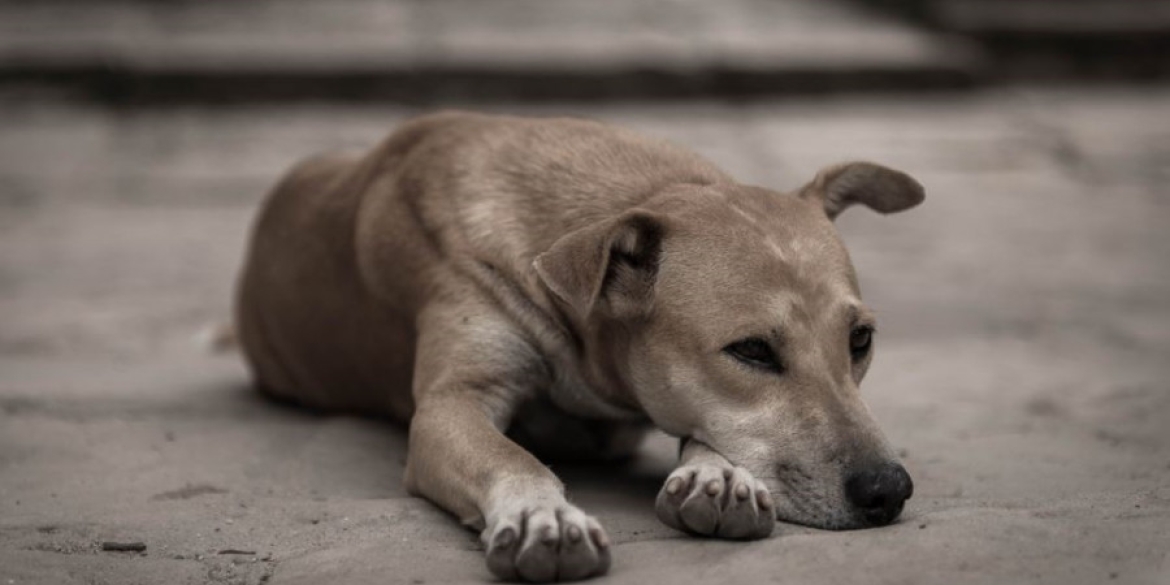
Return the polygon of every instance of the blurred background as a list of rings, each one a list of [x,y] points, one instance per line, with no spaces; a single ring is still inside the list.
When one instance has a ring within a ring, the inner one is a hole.
[[[325,149],[366,149],[405,118],[440,107],[602,119],[692,147],[747,182],[787,191],[805,182],[823,165],[866,158],[908,171],[927,186],[923,207],[889,219],[854,209],[838,222],[881,325],[878,357],[865,386],[866,399],[906,461],[917,487],[902,524],[863,533],[827,533],[785,525],[777,538],[748,545],[686,540],[655,521],[650,505],[673,456],[673,443],[657,436],[629,471],[561,468],[575,499],[601,518],[617,545],[613,582],[765,582],[781,567],[792,582],[1170,583],[1170,178],[1170,2],[1159,0],[11,0],[0,2],[0,583],[249,583],[482,582],[487,577],[474,535],[400,489],[404,436],[380,423],[277,408],[253,397],[237,355],[211,351],[217,324],[225,322],[248,227],[263,194],[294,161]],[[102,552],[103,541],[142,541],[144,553]]]

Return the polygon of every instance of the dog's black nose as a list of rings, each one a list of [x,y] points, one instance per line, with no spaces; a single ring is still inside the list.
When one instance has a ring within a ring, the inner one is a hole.
[[[909,499],[913,491],[913,483],[909,475],[901,465],[894,463],[886,463],[855,473],[848,477],[845,484],[845,492],[860,518],[868,525],[878,526],[890,524],[902,511],[905,500]]]

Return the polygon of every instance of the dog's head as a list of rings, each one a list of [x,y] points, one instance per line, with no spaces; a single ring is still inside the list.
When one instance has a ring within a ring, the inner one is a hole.
[[[863,304],[851,260],[831,221],[845,208],[857,202],[883,213],[902,211],[923,201],[923,188],[906,174],[870,163],[850,163],[827,168],[796,193],[788,194],[734,184],[676,185],[650,200],[643,207],[562,237],[534,263],[541,280],[579,321],[589,359],[611,373],[610,378],[624,384],[653,421],[667,433],[702,441],[767,483],[775,499],[779,519],[818,527],[838,529],[887,524],[897,518],[913,486],[859,395],[859,385],[872,359],[875,333],[874,314]]]

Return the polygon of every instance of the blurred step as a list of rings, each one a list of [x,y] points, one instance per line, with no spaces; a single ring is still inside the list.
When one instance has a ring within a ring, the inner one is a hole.
[[[951,30],[976,34],[995,33],[1040,34],[1079,36],[1122,34],[1170,34],[1170,2],[1163,0],[932,0],[933,12],[936,18]]]
[[[910,15],[943,31],[972,39],[984,48],[1002,75],[1034,78],[1080,76],[1124,78],[1166,78],[1170,73],[1170,0],[863,0],[863,4],[879,6],[903,15]]]
[[[87,2],[20,2],[0,4],[0,83],[42,83],[110,102],[167,101],[235,101],[293,99],[428,101],[446,98],[486,100],[604,98],[685,98],[703,95],[743,96],[830,91],[959,88],[976,83],[982,75],[981,55],[963,42],[865,12],[853,4],[807,0],[732,0],[716,3],[693,0],[396,0],[288,0],[164,2],[98,0]]]

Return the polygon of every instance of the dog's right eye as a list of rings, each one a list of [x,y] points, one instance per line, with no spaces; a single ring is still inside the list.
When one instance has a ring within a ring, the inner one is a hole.
[[[731,344],[725,347],[723,351],[737,360],[747,365],[777,373],[782,373],[783,369],[778,358],[770,345],[766,340],[759,338],[749,338]]]

